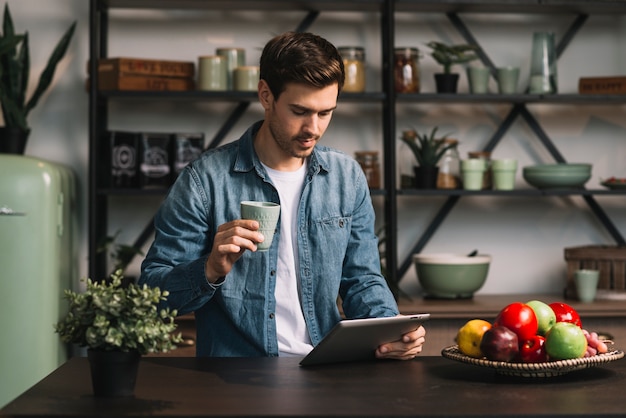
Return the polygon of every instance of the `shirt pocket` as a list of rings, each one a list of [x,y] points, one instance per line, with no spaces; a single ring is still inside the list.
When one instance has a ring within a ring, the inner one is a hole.
[[[350,235],[351,225],[351,217],[347,216],[333,216],[316,220],[311,224],[310,239],[312,245],[314,258],[313,260],[323,265],[323,270],[333,270],[337,268],[340,270],[344,259]]]

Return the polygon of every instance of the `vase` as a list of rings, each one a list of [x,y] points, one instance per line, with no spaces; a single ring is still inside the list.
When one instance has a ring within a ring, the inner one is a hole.
[[[23,155],[30,131],[24,131],[18,128],[8,127],[0,127],[0,153]]]
[[[532,94],[550,94],[557,93],[557,72],[555,42],[555,35],[551,32],[534,32],[533,37],[531,63],[529,92]]]
[[[459,73],[437,73],[434,74],[436,86],[437,93],[456,93],[459,77]]]
[[[109,351],[88,349],[88,358],[90,366],[93,392],[96,397],[124,397],[133,396],[141,354],[137,351]]]
[[[430,166],[424,167],[418,166],[414,167],[415,177],[415,184],[416,188],[421,189],[435,189],[437,185],[437,180],[438,176],[439,168],[438,166]]]

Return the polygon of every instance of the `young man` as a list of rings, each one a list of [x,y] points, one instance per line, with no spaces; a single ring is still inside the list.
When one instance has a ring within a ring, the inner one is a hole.
[[[236,141],[205,153],[181,173],[155,218],[155,240],[143,263],[140,282],[170,291],[166,305],[179,310],[180,314],[195,312],[198,356],[267,356],[307,354],[341,318],[337,306],[338,295],[347,318],[398,316],[398,308],[381,274],[374,225],[375,216],[366,180],[360,166],[351,158],[339,152],[317,144],[330,123],[344,79],[343,62],[335,47],[321,37],[308,33],[289,32],[274,38],[263,48],[258,96],[265,111],[264,120],[254,124]],[[269,252],[257,252],[257,243],[264,241],[256,221],[239,219],[241,200],[272,201],[281,205],[280,221]],[[397,341],[381,345],[375,354],[381,358],[412,359],[421,351],[425,332],[422,327]]]

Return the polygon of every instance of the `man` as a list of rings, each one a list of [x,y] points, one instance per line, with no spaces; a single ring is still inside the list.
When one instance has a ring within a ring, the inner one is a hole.
[[[343,62],[335,47],[322,38],[313,34],[289,32],[273,38],[264,48],[260,62],[259,100],[265,111],[264,120],[251,126],[239,140],[205,153],[182,172],[155,217],[155,240],[143,263],[140,282],[170,291],[166,304],[182,313],[196,312],[197,356],[267,356],[307,354],[341,318],[336,299],[341,296],[343,311],[347,318],[398,316],[397,305],[380,272],[377,239],[373,230],[375,217],[366,180],[360,166],[351,158],[339,152],[317,144],[331,120],[344,79]],[[280,221],[269,252],[257,252],[257,244],[264,240],[256,221],[239,219],[241,200],[272,201],[281,205]],[[376,352],[378,358],[412,359],[421,351],[425,332],[421,327],[396,341],[381,345]]]

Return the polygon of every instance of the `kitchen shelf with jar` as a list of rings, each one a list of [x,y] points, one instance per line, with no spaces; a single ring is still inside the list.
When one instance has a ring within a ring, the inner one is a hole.
[[[289,0],[91,0],[90,29],[90,58],[107,57],[109,20],[116,17],[108,14],[112,9],[157,9],[165,14],[172,10],[214,10],[301,11],[305,15],[297,30],[305,30],[320,12],[332,11],[347,12],[374,12],[380,16],[381,77],[381,88],[379,92],[343,93],[339,102],[362,103],[377,103],[381,105],[383,151],[380,157],[384,184],[372,190],[372,195],[384,199],[383,215],[385,219],[387,242],[387,267],[393,281],[402,277],[398,268],[397,241],[397,200],[406,196],[448,197],[451,202],[470,195],[537,197],[543,196],[578,195],[591,198],[595,195],[621,195],[624,191],[590,190],[565,192],[530,190],[501,191],[423,190],[399,189],[396,183],[396,107],[408,105],[497,104],[513,105],[511,111],[488,145],[491,149],[497,144],[507,127],[516,117],[523,117],[538,130],[540,140],[560,156],[525,106],[537,104],[569,104],[573,105],[618,104],[626,103],[626,96],[559,94],[552,95],[522,94],[507,95],[491,94],[480,95],[470,94],[398,93],[394,91],[393,71],[394,55],[395,43],[395,25],[396,13],[414,13],[417,19],[423,13],[445,14],[464,36],[469,36],[468,43],[474,41],[458,16],[465,13],[512,14],[571,14],[575,20],[567,36],[569,40],[590,14],[626,14],[626,2],[611,0],[511,0],[505,1],[483,0],[318,0],[303,2],[294,2]],[[150,101],[229,102],[238,105],[235,112],[244,113],[248,104],[256,100],[255,94],[247,92],[211,92],[197,91],[175,92],[139,92],[97,91],[93,88],[90,92],[90,166],[97,164],[99,157],[95,146],[98,136],[108,128],[108,101],[146,100]],[[106,201],[109,196],[140,194],[158,194],[164,191],[138,191],[130,192],[96,187],[97,172],[91,171],[90,176],[89,213],[90,276],[100,276],[95,271],[101,271],[101,264],[93,260],[96,238],[107,232]],[[227,122],[219,132],[229,130]],[[211,143],[218,143],[220,139],[218,134]],[[450,208],[455,204],[447,203]]]

